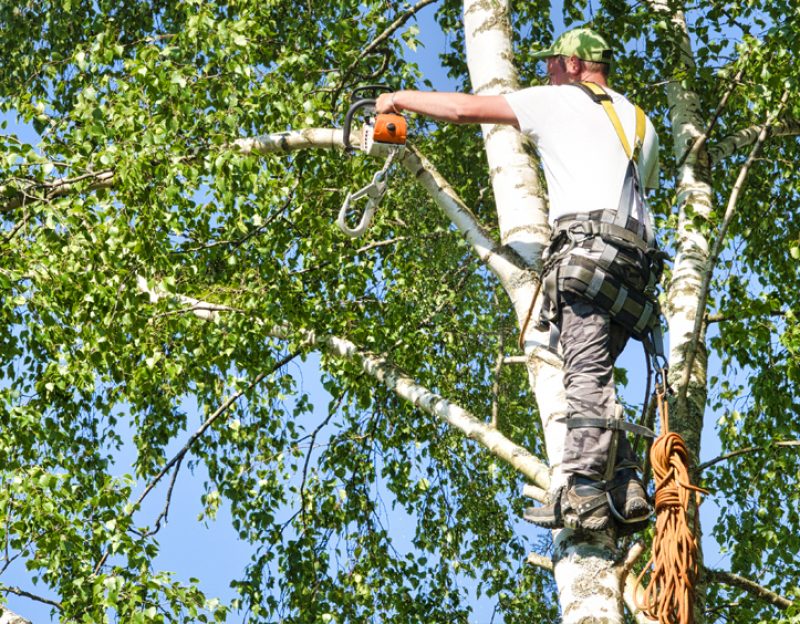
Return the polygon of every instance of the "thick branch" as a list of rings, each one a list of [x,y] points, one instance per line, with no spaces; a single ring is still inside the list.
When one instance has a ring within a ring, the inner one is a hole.
[[[293,332],[288,326],[267,327],[262,322],[256,321],[273,337],[285,339],[298,332],[306,345],[322,347],[332,354],[358,363],[365,372],[402,398],[410,402],[425,412],[442,420],[482,445],[498,458],[508,463],[532,482],[545,490],[549,485],[549,468],[526,449],[516,444],[466,410],[416,382],[410,377],[389,363],[386,358],[360,349],[351,341],[334,336],[320,336],[312,332],[301,330]],[[177,300],[187,307],[186,311],[206,320],[217,320],[221,313],[237,313],[231,308],[205,302],[183,295],[177,295],[149,286],[144,278],[138,277],[137,282],[141,291],[149,294],[152,302],[167,298]]]
[[[500,245],[494,240],[435,167],[414,146],[407,146],[401,162],[423,186],[442,210],[470,243],[478,256],[500,280],[506,288],[511,280],[529,271],[529,266],[518,254],[509,247]]]
[[[334,128],[308,128],[303,130],[269,134],[254,138],[243,138],[235,140],[231,145],[239,149],[241,153],[248,154],[255,153],[264,154],[287,153],[309,148],[330,149],[339,148],[344,150],[343,135],[343,130]]]
[[[745,591],[755,597],[761,600],[769,603],[785,611],[795,603],[786,598],[758,584],[751,580],[733,573],[718,570],[706,569],[706,576],[710,581],[736,587]]]
[[[70,194],[79,188],[83,191],[93,191],[112,187],[115,181],[115,175],[113,169],[81,175],[71,178],[58,179],[52,182],[32,185],[24,189],[20,190],[4,203],[0,204],[0,213],[9,211],[25,205],[42,201],[49,201]],[[0,194],[5,190],[0,186]]]
[[[717,163],[729,157],[739,150],[749,146],[756,142],[761,131],[761,126],[751,126],[726,137],[717,143],[714,147],[709,149],[709,157],[713,163]],[[792,119],[785,119],[779,123],[774,124],[768,131],[768,137],[775,137],[796,136],[800,136],[800,120]]]
[[[16,614],[5,607],[0,607],[0,624],[31,624],[31,622],[23,617]]]
[[[704,131],[679,160],[675,168],[678,169],[688,160],[693,161],[698,155],[705,145],[717,123],[719,118],[735,88],[739,85],[745,69],[741,68],[731,82],[719,103],[709,123]]]

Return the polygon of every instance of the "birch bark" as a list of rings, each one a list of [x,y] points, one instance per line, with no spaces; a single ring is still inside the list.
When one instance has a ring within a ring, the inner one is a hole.
[[[669,381],[679,392],[670,414],[670,428],[683,436],[696,466],[699,455],[705,405],[707,398],[707,376],[708,354],[705,341],[706,323],[701,324],[692,363],[687,362],[689,346],[692,342],[696,313],[705,272],[710,270],[708,226],[713,210],[713,198],[711,182],[711,162],[706,144],[696,150],[680,165],[676,178],[676,198],[678,217],[672,278],[668,284],[665,311],[669,328],[670,349],[669,356]],[[700,99],[679,77],[694,74],[696,66],[684,12],[673,2],[650,0],[653,10],[665,16],[673,48],[670,60],[671,72],[666,91],[672,131],[673,152],[678,162],[702,134],[707,124],[703,117]],[[696,587],[694,611],[696,624],[704,623],[704,588]],[[698,515],[696,519],[696,539],[700,542],[702,532]],[[703,549],[698,549],[698,566],[703,567]]]

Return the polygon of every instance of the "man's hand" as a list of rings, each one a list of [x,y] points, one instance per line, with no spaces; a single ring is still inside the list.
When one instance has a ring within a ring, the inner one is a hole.
[[[395,100],[397,95],[397,91],[392,93],[381,93],[377,99],[375,107],[378,114],[389,113],[400,113],[402,109]]]

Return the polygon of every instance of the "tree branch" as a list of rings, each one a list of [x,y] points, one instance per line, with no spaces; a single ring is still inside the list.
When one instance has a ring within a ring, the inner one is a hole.
[[[21,589],[18,587],[8,586],[0,584],[0,592],[8,594],[13,594],[21,597],[25,597],[35,601],[55,607],[60,610],[62,609],[61,603],[45,597],[34,594]]]
[[[255,320],[270,336],[285,340],[299,333],[305,345],[320,347],[341,358],[357,362],[368,375],[381,383],[388,389],[427,413],[440,419],[482,445],[498,458],[509,464],[533,483],[544,489],[549,488],[549,468],[526,449],[516,444],[466,410],[416,382],[412,378],[389,363],[387,358],[362,350],[349,340],[330,335],[324,336],[305,330],[294,330],[287,325],[268,327],[259,319]],[[188,311],[205,320],[213,321],[220,318],[220,313],[236,313],[234,309],[201,301],[188,296],[169,293],[161,289],[149,287],[145,279],[139,275],[137,282],[140,290],[149,294],[152,303],[162,299],[174,299],[186,306]]]
[[[84,182],[89,181],[83,189],[91,191],[113,187],[115,174],[113,170],[104,170],[106,171],[88,173],[71,178],[60,179],[49,183],[37,183],[18,191],[7,201],[0,205],[0,213],[9,211],[24,205],[41,201],[47,201],[64,196],[74,191],[77,186]],[[31,189],[44,189],[43,195],[30,195]],[[0,195],[4,191],[4,187],[0,187]]]
[[[779,441],[767,446],[753,447],[749,447],[730,452],[731,453],[724,454],[701,464],[697,468],[698,472],[701,472],[707,468],[732,458],[745,454],[758,451],[766,451],[773,447],[784,448],[789,448],[800,447],[800,441],[796,440],[797,441]]]
[[[729,225],[735,213],[736,206],[750,169],[755,160],[771,126],[780,115],[788,100],[789,92],[787,89],[782,95],[778,108],[773,114],[769,114],[747,159],[740,171],[728,201],[722,224],[719,229],[713,248],[706,265],[695,311],[694,326],[687,345],[686,360],[685,366],[679,386],[678,397],[679,404],[686,401],[686,396],[690,382],[692,369],[696,355],[698,343],[703,321],[709,286],[715,266],[721,252]]]
[[[709,156],[713,164],[717,163],[729,157],[739,150],[753,144],[757,140],[762,128],[759,126],[751,126],[726,137],[717,143],[714,147],[709,149]],[[800,135],[800,120],[789,118],[773,125],[768,132],[768,137],[775,137],[796,136]]]
[[[724,94],[711,118],[709,123],[701,136],[696,139],[679,160],[676,166],[676,170],[680,170],[681,167],[687,160],[696,158],[706,143],[729,99],[736,87],[739,85],[744,72],[743,66],[737,73],[733,80]]]
[[[476,254],[498,277],[505,284],[521,271],[529,271],[527,263],[513,250],[494,241],[486,228],[482,226],[449,184],[430,162],[413,146],[407,145],[402,158],[402,163],[416,178],[428,192],[438,206],[471,244]],[[254,138],[242,138],[234,141],[228,146],[244,154],[282,154],[310,148],[328,149],[343,148],[343,130],[333,128],[308,128],[303,130],[269,134]],[[74,190],[79,181],[85,180],[87,176],[80,176],[76,178],[62,180],[50,185],[49,197],[66,194]],[[96,179],[88,188],[92,189],[112,187],[114,183],[114,170],[93,174]],[[11,204],[0,205],[0,212],[10,209]]]
[[[439,0],[421,0],[399,17],[391,24],[367,46],[366,46],[357,59],[345,72],[345,74],[349,73],[359,61],[372,53],[376,48],[389,39],[389,37],[401,27],[420,10],[428,5],[438,1]]]
[[[729,572],[710,569],[706,568],[705,572],[706,576],[710,581],[731,586],[736,587],[763,601],[767,602],[783,610],[785,610],[794,605],[794,602],[758,584],[751,580],[736,574]]]

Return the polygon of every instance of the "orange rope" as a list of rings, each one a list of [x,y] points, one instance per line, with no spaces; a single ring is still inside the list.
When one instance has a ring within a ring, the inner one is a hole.
[[[668,405],[664,399],[666,391],[666,376],[664,375],[657,391],[658,408],[661,418],[661,434],[655,441],[649,453],[656,484],[655,502],[656,512],[656,530],[653,542],[651,558],[637,579],[637,583],[641,584],[645,576],[650,572],[650,581],[642,596],[636,595],[637,606],[646,616],[660,624],[693,624],[694,589],[698,571],[698,546],[693,527],[689,526],[689,508],[693,493],[696,505],[700,505],[700,494],[708,492],[691,484],[689,474],[689,452],[681,435],[669,431]]]

